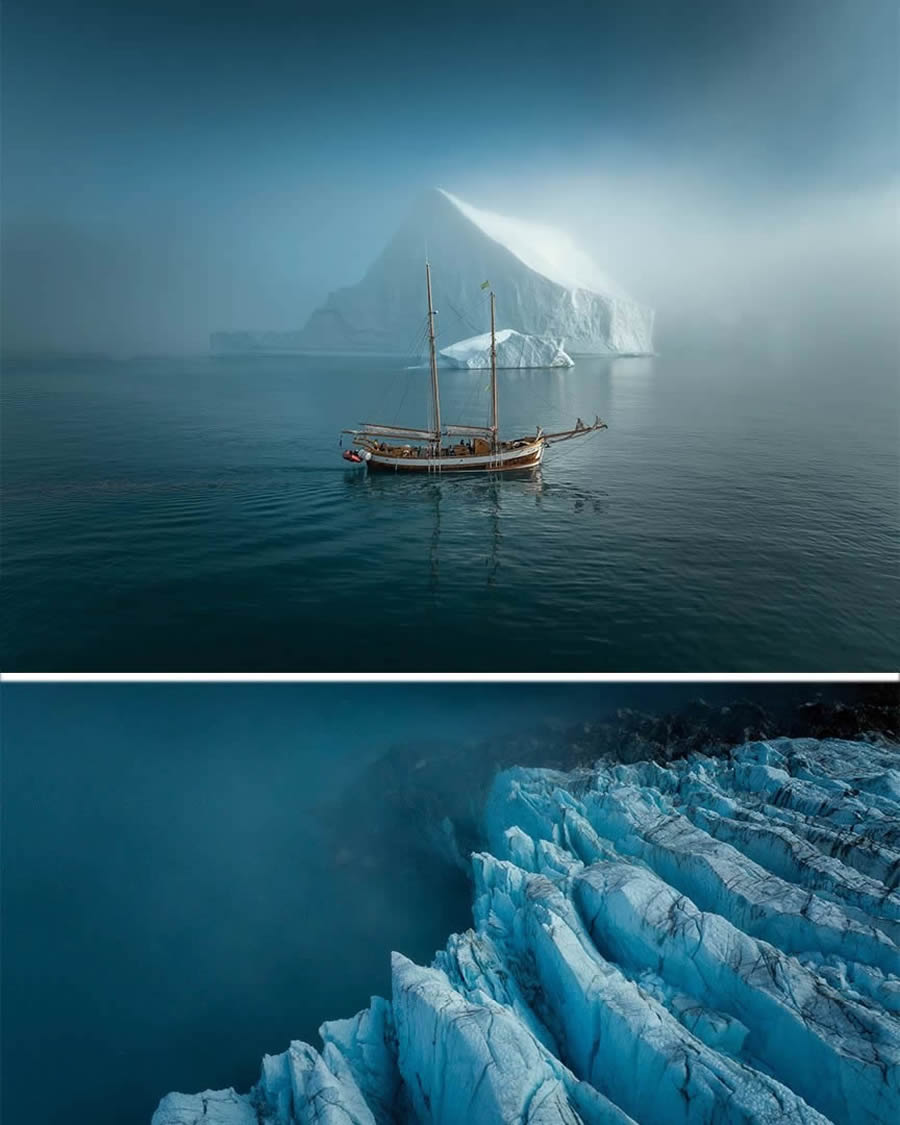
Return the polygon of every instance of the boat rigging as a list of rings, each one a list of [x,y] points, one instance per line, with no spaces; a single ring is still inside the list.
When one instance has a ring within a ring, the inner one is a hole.
[[[598,415],[592,424],[586,424],[579,418],[572,430],[546,434],[539,425],[535,433],[504,441],[500,439],[498,388],[496,359],[495,294],[490,291],[491,335],[491,400],[490,423],[487,427],[462,424],[442,425],[430,263],[425,262],[432,401],[431,405],[432,425],[422,429],[366,423],[342,432],[351,436],[354,448],[344,451],[343,458],[351,463],[366,464],[373,471],[444,473],[449,472],[501,472],[538,467],[548,446],[607,428]],[[457,440],[444,443],[444,437]]]

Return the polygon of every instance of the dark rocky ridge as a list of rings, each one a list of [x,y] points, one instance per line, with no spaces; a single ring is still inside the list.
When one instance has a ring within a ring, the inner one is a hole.
[[[798,704],[796,698],[766,704],[741,696],[724,705],[713,705],[698,697],[677,710],[657,714],[625,708],[573,726],[549,724],[505,738],[392,746],[342,795],[339,804],[322,810],[325,833],[333,831],[335,861],[352,869],[364,855],[367,867],[406,864],[413,868],[440,855],[456,868],[469,872],[468,854],[482,846],[478,830],[485,798],[496,772],[512,766],[537,767],[567,771],[605,759],[627,764],[643,760],[669,762],[697,752],[715,756],[731,753],[740,743],[779,736],[900,742],[900,687],[895,684],[871,684],[842,698],[816,693]]]

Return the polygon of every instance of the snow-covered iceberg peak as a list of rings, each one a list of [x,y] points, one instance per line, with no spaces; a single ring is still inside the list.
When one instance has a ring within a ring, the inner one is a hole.
[[[301,1042],[264,1061],[260,1082],[246,1096],[227,1091],[164,1097],[152,1125],[296,1125],[313,1122],[365,1125],[520,1123],[535,1125],[664,1125],[718,1122],[877,1125],[900,1120],[900,795],[897,782],[900,749],[853,742],[778,740],[743,745],[727,758],[694,757],[671,764],[603,765],[570,773],[518,768],[498,774],[487,803],[483,828],[489,850],[473,855],[474,927],[452,938],[427,969],[394,954],[391,1002],[377,998],[356,1018],[322,1025],[320,1052]]]
[[[587,253],[580,249],[569,234],[558,229],[476,208],[443,189],[438,189],[465,217],[492,239],[505,247],[532,270],[569,289],[586,289],[602,295],[631,300],[627,293],[596,265]]]
[[[510,329],[503,329],[495,334],[497,367],[501,369],[567,367],[573,366],[573,359],[563,350],[562,341],[523,334]],[[465,339],[440,350],[439,357],[441,364],[449,367],[477,369],[490,367],[491,334],[487,333]]]

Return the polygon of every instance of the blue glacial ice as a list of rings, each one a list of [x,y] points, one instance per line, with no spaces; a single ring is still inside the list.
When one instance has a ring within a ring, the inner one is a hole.
[[[569,773],[516,767],[496,777],[483,816],[484,849],[472,855],[474,928],[451,937],[428,968],[393,954],[391,999],[376,998],[356,1017],[322,1025],[320,1050],[296,1041],[281,1055],[265,1057],[259,1083],[245,1096],[231,1090],[164,1097],[152,1125],[400,1125],[404,1123],[739,1123],[886,1123],[900,1120],[900,750],[867,743],[801,739],[744,744],[726,757],[695,756],[671,763],[601,764]]]

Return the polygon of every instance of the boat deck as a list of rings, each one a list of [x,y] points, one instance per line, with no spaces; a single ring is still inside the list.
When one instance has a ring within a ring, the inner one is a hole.
[[[480,471],[497,472],[534,467],[540,464],[544,449],[544,441],[540,436],[499,443],[497,450],[492,450],[487,442],[461,443],[443,448],[440,457],[435,456],[429,447],[389,446],[383,443],[372,443],[364,452],[365,463],[373,470],[429,472]]]

